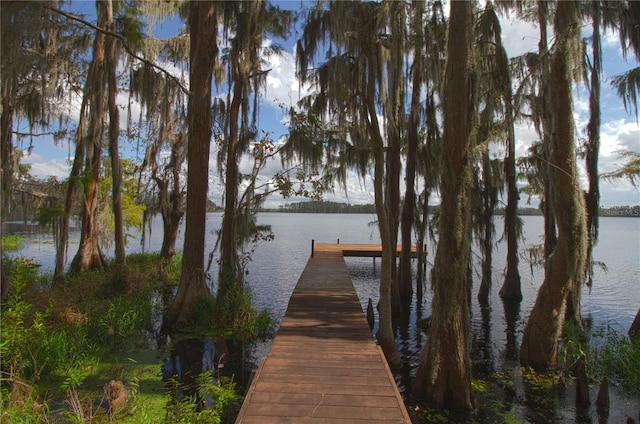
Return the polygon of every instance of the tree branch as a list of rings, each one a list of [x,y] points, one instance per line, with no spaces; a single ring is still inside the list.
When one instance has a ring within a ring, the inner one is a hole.
[[[125,37],[117,33],[106,30],[96,25],[91,23],[80,17],[53,7],[49,7],[50,10],[63,16],[83,24],[97,31],[109,36],[114,37],[122,43],[123,47],[128,54],[134,58],[156,69],[175,82],[178,86],[186,95],[190,95],[190,91],[173,75],[163,68],[157,65],[151,61],[136,54],[129,46]]]

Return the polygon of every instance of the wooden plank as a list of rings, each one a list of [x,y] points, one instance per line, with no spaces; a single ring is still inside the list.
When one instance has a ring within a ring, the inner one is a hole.
[[[324,405],[321,399],[318,404],[314,405],[302,404],[291,404],[287,403],[283,404],[269,403],[252,403],[247,410],[247,415],[267,417],[271,416],[278,417],[303,417],[318,418],[365,419],[369,421],[384,421],[398,418],[398,413],[397,408],[385,408],[370,406]]]
[[[320,245],[314,257],[310,259],[297,284],[268,356],[262,361],[250,386],[236,422],[245,424],[256,423],[367,423],[374,422],[411,423],[393,376],[388,367],[380,348],[375,344],[343,259],[343,251],[334,245]]]
[[[272,393],[297,393],[318,394],[351,395],[384,396],[389,396],[392,394],[391,385],[365,387],[352,385],[336,384],[327,383],[321,384],[314,384],[302,382],[285,382],[281,380],[276,382],[268,382],[262,381],[263,377],[258,381],[253,380],[257,391]],[[248,398],[244,401],[247,403]]]
[[[293,404],[316,405],[321,402],[325,405],[345,406],[354,405],[358,405],[376,407],[395,408],[397,405],[395,397],[389,396],[351,395],[322,394],[318,393],[262,393],[255,393],[252,399],[254,403],[272,403],[283,404],[288,403]]]
[[[246,416],[242,422],[245,424],[367,424],[373,422],[383,422],[386,424],[402,424],[407,421],[401,420],[397,420],[373,421],[369,419],[362,419],[352,418],[348,419],[334,418],[321,418],[317,417],[313,418],[307,417],[276,417],[254,416]]]
[[[382,246],[379,244],[352,244],[330,243],[315,243],[314,245],[313,256],[317,253],[340,253],[345,257],[370,257],[374,258],[382,256]],[[413,245],[410,250],[410,254],[412,258],[417,258],[417,247]],[[402,250],[401,244],[396,247],[396,253],[400,254]],[[425,257],[427,252],[422,252]]]
[[[269,374],[274,375],[280,374],[285,375],[333,376],[350,377],[374,377],[378,379],[382,379],[387,377],[386,372],[378,368],[355,368],[343,363],[342,366],[325,367],[323,363],[316,366],[310,366],[307,364],[288,364],[282,361],[276,363],[271,362],[267,365]]]

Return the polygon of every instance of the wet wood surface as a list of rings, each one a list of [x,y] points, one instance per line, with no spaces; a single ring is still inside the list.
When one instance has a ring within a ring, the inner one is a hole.
[[[349,271],[343,258],[342,245],[316,244],[314,252],[303,272],[292,295],[286,312],[268,355],[262,361],[249,389],[236,423],[339,423],[411,423],[407,411],[381,350],[375,343],[351,281]]]

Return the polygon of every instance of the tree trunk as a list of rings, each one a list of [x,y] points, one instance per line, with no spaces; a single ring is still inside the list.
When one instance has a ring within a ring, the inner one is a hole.
[[[640,335],[640,309],[639,309],[628,331],[629,336],[633,338],[634,337],[639,337]]]
[[[160,183],[159,180],[156,180],[161,192],[161,211],[163,222],[163,239],[160,254],[163,259],[171,259],[175,255],[176,249],[176,244],[180,223],[184,214],[184,208],[183,195],[180,189],[180,170],[182,161],[180,151],[183,148],[182,135],[176,135],[181,141],[173,141],[171,149],[171,188],[169,192],[169,181]]]
[[[7,98],[2,100],[2,110],[0,113],[0,177],[0,269],[0,303],[4,302],[10,289],[10,282],[2,263],[3,253],[1,239],[3,233],[2,230],[5,214],[8,210],[6,203],[6,197],[10,190],[13,169],[12,168],[12,155],[13,151],[12,136],[13,109]]]
[[[99,245],[99,231],[98,208],[99,182],[101,170],[103,139],[104,130],[106,73],[105,67],[106,53],[105,49],[106,37],[102,32],[96,31],[93,49],[93,56],[88,75],[86,87],[90,90],[84,95],[89,96],[88,106],[89,112],[87,133],[82,141],[85,146],[84,175],[83,179],[84,199],[80,242],[78,250],[70,265],[70,271],[74,273],[85,271],[91,269],[103,269],[108,265]],[[96,1],[96,8],[99,26],[104,28],[107,22],[106,4],[100,1]]]
[[[480,202],[481,206],[478,218],[480,222],[478,224],[480,234],[480,238],[479,242],[482,254],[482,277],[480,286],[478,292],[477,298],[481,306],[487,306],[489,302],[492,285],[492,272],[493,244],[495,229],[493,218],[497,201],[497,189],[493,183],[493,171],[488,149],[484,149],[482,161],[482,179],[480,193]],[[486,123],[481,125],[477,136],[481,140],[487,140],[489,136],[488,131],[489,125]]]
[[[411,267],[411,255],[412,233],[416,200],[415,187],[416,165],[416,159],[418,147],[418,134],[421,90],[424,70],[418,65],[421,61],[415,60],[413,65],[411,104],[407,133],[407,144],[405,178],[405,195],[402,207],[401,220],[401,240],[402,246],[399,264],[399,273],[398,280],[401,298],[404,304],[409,305],[413,294]],[[418,16],[423,13],[422,2],[411,6],[418,8],[413,12]],[[415,56],[422,54],[421,43],[420,42],[414,51]],[[417,16],[416,18],[420,24],[422,20]],[[415,25],[417,31],[422,25]]]
[[[171,143],[171,155],[169,163],[165,169],[170,172],[162,175],[158,175],[158,165],[156,159],[157,149],[154,145],[148,154],[153,179],[158,187],[158,192],[160,211],[163,223],[163,237],[160,252],[160,257],[164,259],[169,260],[173,258],[176,252],[176,243],[179,231],[180,223],[184,215],[184,195],[181,189],[181,184],[180,177],[183,160],[182,152],[185,148],[185,137],[182,133],[172,131],[166,135],[174,139]]]
[[[240,65],[236,59],[232,65],[233,79],[234,83],[233,98],[230,105],[229,118],[229,129],[226,162],[225,185],[225,204],[221,230],[220,249],[219,283],[216,306],[219,311],[218,315],[229,318],[232,323],[234,318],[228,315],[236,309],[232,305],[237,304],[230,297],[233,293],[237,293],[239,274],[237,235],[236,227],[237,223],[237,202],[239,178],[238,157],[239,153],[239,121],[243,92],[243,81],[239,69]]]
[[[55,266],[53,280],[54,285],[64,282],[64,269],[66,258],[69,233],[69,223],[71,212],[73,205],[74,195],[84,160],[85,150],[85,141],[84,134],[87,117],[86,112],[89,102],[89,96],[84,94],[81,106],[76,136],[76,145],[74,158],[69,177],[65,196],[64,211],[62,219],[56,251]],[[89,79],[85,83],[85,94],[89,89]],[[88,75],[92,74],[92,68],[90,67]]]
[[[386,209],[385,214],[388,221],[389,241],[389,250],[391,255],[389,261],[391,276],[391,302],[392,312],[395,317],[404,311],[408,311],[410,307],[410,296],[406,304],[405,301],[411,290],[409,280],[409,287],[400,287],[398,279],[397,262],[398,231],[399,223],[399,206],[401,201],[400,197],[399,176],[401,171],[399,139],[392,137],[395,139],[387,149],[387,154],[385,162],[387,164],[386,181],[387,179],[386,190],[387,194],[384,198],[386,205]]]
[[[385,198],[389,223],[390,240],[392,256],[391,266],[392,278],[392,310],[395,316],[404,311],[409,311],[411,299],[411,277],[409,273],[408,286],[398,281],[397,258],[397,251],[400,208],[401,204],[400,185],[401,161],[401,141],[405,125],[404,106],[405,97],[404,92],[404,75],[403,60],[406,19],[404,11],[405,5],[401,2],[390,2],[390,30],[392,34],[390,41],[391,50],[389,55],[387,71],[387,84],[389,92],[387,96],[388,106],[386,122],[386,131],[388,135],[388,145],[386,151],[386,194]]]
[[[597,242],[599,221],[598,215],[600,200],[598,162],[600,147],[600,124],[601,120],[600,97],[601,85],[600,80],[602,72],[602,59],[600,25],[601,21],[601,1],[593,1],[588,3],[593,13],[592,64],[590,71],[590,79],[589,102],[590,117],[587,126],[588,140],[586,144],[586,157],[585,162],[588,181],[588,190],[585,194],[585,199],[588,239],[587,257],[585,267],[585,279],[588,286],[592,286],[593,262],[593,249]],[[582,283],[580,283],[570,292],[568,297],[566,317],[581,328],[581,305]]]
[[[382,255],[381,260],[381,273],[378,308],[379,316],[379,326],[376,336],[388,363],[391,368],[397,368],[402,364],[395,340],[392,323],[392,297],[391,293],[393,281],[393,270],[392,263],[395,259],[394,251],[397,247],[392,245],[391,236],[385,203],[384,188],[384,144],[379,131],[379,124],[374,103],[375,81],[371,77],[367,84],[367,107],[369,124],[371,131],[374,160],[374,200],[381,240]]]
[[[180,283],[177,293],[167,312],[166,326],[173,329],[195,317],[196,306],[209,298],[211,294],[205,282],[204,267],[204,250],[206,231],[206,211],[208,184],[208,169],[210,142],[212,131],[211,100],[213,67],[218,53],[217,42],[217,26],[215,10],[216,2],[191,0],[189,4],[189,23],[191,39],[190,48],[190,91],[188,107],[189,126],[188,141],[187,205],[186,216],[186,223]]]
[[[429,218],[428,213],[428,208],[429,193],[425,188],[424,193],[424,198],[422,201],[422,208],[416,243],[417,244],[416,248],[418,257],[417,261],[416,284],[416,292],[417,304],[421,304],[423,299],[424,293],[426,267],[427,257],[426,259],[427,252],[425,244],[426,232]],[[426,178],[425,180],[425,186],[426,184]]]
[[[504,225],[507,242],[507,260],[505,278],[499,293],[502,299],[518,302],[522,301],[521,281],[519,271],[518,238],[520,233],[519,228],[520,226],[517,213],[519,197],[517,183],[516,158],[516,152],[514,124],[513,98],[511,84],[511,80],[505,82],[504,90],[505,102],[505,111],[507,130],[507,155],[505,159],[505,179],[507,186],[507,203],[505,207]]]
[[[538,9],[538,25],[540,29],[540,38],[538,52],[540,58],[542,70],[541,75],[542,83],[543,87],[539,107],[542,111],[542,152],[544,164],[539,171],[543,182],[543,194],[542,207],[544,219],[544,245],[545,263],[550,256],[554,248],[557,239],[554,212],[551,203],[551,186],[548,165],[550,160],[549,145],[550,144],[552,120],[552,106],[550,102],[551,89],[548,81],[550,80],[549,59],[549,54],[547,42],[547,33],[549,9],[549,2],[546,0],[537,0]]]
[[[112,205],[114,217],[115,241],[115,262],[118,267],[126,267],[125,258],[124,224],[122,206],[122,174],[118,143],[120,130],[119,119],[119,111],[116,100],[118,90],[116,76],[116,70],[118,62],[118,41],[113,37],[109,37],[106,46],[107,53],[106,57],[108,92],[109,125],[108,129],[109,147],[109,154],[111,162],[112,180]],[[107,20],[106,24],[108,30],[115,31],[113,16],[113,5],[111,0],[107,0],[106,4]]]
[[[440,236],[432,273],[433,296],[431,325],[428,340],[423,348],[413,390],[416,399],[425,399],[436,407],[468,412],[472,410],[471,393],[471,363],[469,351],[470,335],[469,285],[468,274],[470,247],[469,233],[470,221],[469,191],[472,171],[470,153],[474,139],[475,71],[472,48],[474,2],[458,1],[450,4],[450,22],[448,31],[447,54],[444,94],[444,129],[445,167],[441,190]]]
[[[548,368],[557,366],[558,340],[561,334],[567,295],[577,284],[581,284],[586,260],[587,236],[584,201],[580,187],[575,154],[574,125],[572,110],[571,58],[575,40],[579,38],[579,19],[577,7],[574,2],[557,2],[556,20],[555,24],[557,41],[556,50],[551,59],[550,89],[553,121],[550,151],[550,180],[552,184],[551,201],[558,228],[558,237],[553,252],[547,262],[544,281],[539,290],[537,298],[524,331],[520,352],[520,359],[523,364],[541,368]]]

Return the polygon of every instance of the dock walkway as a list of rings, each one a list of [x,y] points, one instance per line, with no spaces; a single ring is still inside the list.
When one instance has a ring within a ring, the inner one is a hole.
[[[398,389],[381,350],[375,343],[351,281],[349,271],[343,259],[343,250],[349,250],[352,245],[316,244],[313,255],[309,260],[293,292],[286,312],[268,355],[263,360],[252,382],[235,424],[303,423],[373,423],[383,421],[387,423],[411,423]]]

